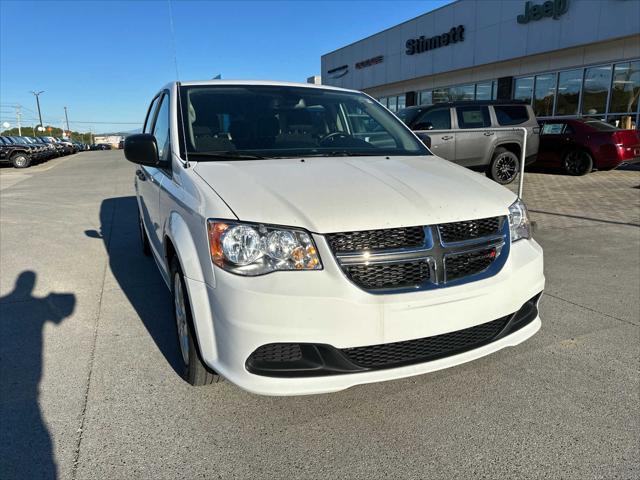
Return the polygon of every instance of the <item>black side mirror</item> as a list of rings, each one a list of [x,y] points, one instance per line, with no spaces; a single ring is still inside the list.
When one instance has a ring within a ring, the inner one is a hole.
[[[428,134],[421,132],[415,132],[418,137],[424,144],[427,148],[431,148],[431,138]]]
[[[155,137],[150,134],[136,134],[126,137],[124,144],[124,154],[127,160],[137,164],[148,166],[156,166],[159,164],[158,149]]]
[[[416,131],[425,130],[432,130],[433,126],[431,122],[422,122],[415,124],[412,128],[412,130]]]

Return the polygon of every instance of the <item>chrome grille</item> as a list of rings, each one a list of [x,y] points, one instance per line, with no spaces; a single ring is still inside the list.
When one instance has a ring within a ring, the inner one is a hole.
[[[494,261],[498,253],[497,248],[493,247],[487,249],[477,250],[471,252],[447,255],[444,260],[446,281],[450,281],[482,272],[488,268]]]
[[[407,228],[400,228],[362,231],[335,233],[326,235],[330,247],[334,253],[341,252],[349,252],[369,250],[395,249],[402,248],[418,247],[423,245],[425,237],[423,227],[409,227]]]
[[[447,243],[459,242],[492,235],[496,235],[500,233],[500,227],[501,217],[492,217],[482,219],[449,223],[438,225],[438,229],[442,242]]]
[[[372,293],[396,293],[421,289],[432,289],[481,279],[495,274],[503,267],[509,252],[509,226],[505,216],[427,226],[335,233],[325,235],[330,247],[347,278],[361,288]]]
[[[412,262],[398,263],[361,264],[345,266],[344,271],[351,280],[363,288],[369,290],[396,288],[417,287],[421,285],[429,279],[430,271],[429,264],[425,259]]]

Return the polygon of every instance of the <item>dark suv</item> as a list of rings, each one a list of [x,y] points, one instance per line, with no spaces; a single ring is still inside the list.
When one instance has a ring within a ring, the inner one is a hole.
[[[539,142],[539,126],[531,106],[527,103],[515,101],[462,101],[411,107],[398,111],[398,116],[424,140],[428,140],[430,148],[434,154],[463,166],[486,172],[487,176],[501,184],[508,184],[515,180],[520,170],[523,134],[519,131],[502,131],[498,129],[512,127],[525,127],[528,131],[526,155],[526,165],[536,160]],[[470,129],[482,129],[483,131],[464,131]]]
[[[16,143],[12,141],[9,137],[0,136],[0,163],[11,163],[16,168],[25,168],[29,166],[32,160],[32,149],[27,145]]]

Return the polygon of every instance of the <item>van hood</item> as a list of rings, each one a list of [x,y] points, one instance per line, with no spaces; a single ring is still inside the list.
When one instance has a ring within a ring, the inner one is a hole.
[[[516,195],[482,175],[434,156],[390,157],[316,157],[300,159],[198,162],[193,170],[228,204],[239,220],[304,228],[315,233],[324,233],[435,224],[495,216],[507,214],[509,205],[515,201]]]

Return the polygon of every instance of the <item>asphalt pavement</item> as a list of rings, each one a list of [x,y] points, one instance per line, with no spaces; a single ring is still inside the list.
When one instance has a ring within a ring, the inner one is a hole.
[[[523,344],[452,369],[401,380],[355,387],[339,393],[304,397],[264,397],[247,393],[228,382],[201,388],[189,387],[175,372],[179,354],[174,341],[170,297],[152,260],[141,254],[138,242],[132,166],[116,151],[82,153],[24,170],[0,168],[0,479],[13,479],[338,478],[488,478],[632,479],[640,477],[640,171],[597,172],[581,179],[562,175],[526,174],[525,197],[537,223],[536,239],[544,246],[547,287],[541,303],[542,331]]]

